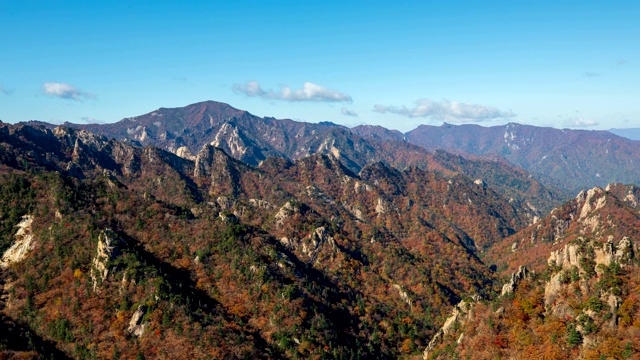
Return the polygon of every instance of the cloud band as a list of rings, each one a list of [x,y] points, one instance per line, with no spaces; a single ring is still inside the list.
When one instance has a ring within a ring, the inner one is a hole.
[[[310,102],[352,102],[352,97],[346,94],[309,82],[304,82],[302,88],[298,89],[293,89],[287,86],[283,86],[278,90],[269,89],[265,91],[257,81],[252,81],[245,84],[236,84],[232,87],[235,92],[243,94],[250,97],[257,97],[270,100],[281,100],[293,102],[309,101]]]
[[[420,117],[457,123],[478,122],[486,121],[498,118],[509,118],[517,116],[511,111],[502,111],[494,107],[461,103],[453,101],[445,101],[437,102],[430,99],[420,99],[415,102],[415,106],[411,108],[394,106],[375,105],[372,111],[380,113],[391,113],[412,118]]]

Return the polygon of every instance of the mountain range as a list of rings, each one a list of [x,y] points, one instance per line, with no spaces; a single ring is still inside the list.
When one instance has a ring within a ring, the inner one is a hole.
[[[561,188],[573,194],[594,186],[604,186],[612,182],[637,183],[640,178],[640,169],[637,165],[640,152],[640,143],[605,131],[593,131],[547,128],[510,123],[502,126],[486,127],[475,125],[450,125],[434,126],[422,125],[411,131],[403,134],[378,127],[363,126],[354,128],[355,132],[367,138],[402,141],[417,145],[429,150],[443,150],[465,156],[501,156],[513,164],[533,174],[545,184]]]
[[[617,157],[633,162],[636,143],[607,133],[536,128],[513,124],[491,128],[468,126],[421,127],[406,134],[371,125],[350,129],[333,123],[312,124],[258,117],[218,102],[205,102],[174,109],[162,109],[112,124],[88,125],[42,123],[0,124],[0,355],[10,358],[319,358],[576,358],[631,358],[640,354],[637,326],[640,322],[637,245],[640,220],[637,180],[597,187],[601,180],[634,179],[635,170]],[[560,169],[536,164],[529,171],[516,165],[544,154]],[[596,164],[602,164],[600,177],[590,174]],[[599,159],[602,151],[612,158]]]
[[[544,186],[534,177],[500,157],[492,156],[469,156],[464,158],[439,151],[432,152],[407,142],[365,138],[361,136],[354,130],[331,123],[316,124],[259,117],[222,103],[208,101],[170,110],[163,108],[144,115],[127,119],[111,124],[75,124],[65,123],[64,126],[82,129],[137,146],[154,146],[176,154],[187,159],[194,159],[194,155],[207,143],[220,148],[232,157],[250,165],[257,165],[271,156],[295,160],[314,154],[324,154],[334,156],[351,171],[358,173],[364,166],[380,161],[389,166],[400,169],[415,167],[438,172],[448,177],[460,173],[485,182],[504,195],[530,207],[535,216],[547,211],[570,195],[563,188]],[[34,122],[49,128],[55,127],[50,124]]]
[[[512,163],[532,173],[541,175],[555,183],[563,183],[565,188],[573,192],[594,186],[604,186],[612,182],[638,182],[640,171],[637,165],[637,156],[640,143],[617,136],[605,131],[565,130],[542,128],[511,123],[506,125],[487,128],[477,127],[473,125],[432,127],[420,126],[408,135],[412,142],[428,148],[439,148],[447,150],[455,150],[480,155],[497,153],[503,156]]]
[[[205,143],[223,148],[232,157],[255,166],[270,156],[284,157],[293,160],[316,153],[333,154],[353,171],[359,171],[364,165],[376,161],[383,161],[394,167],[421,166],[438,160],[425,160],[426,155],[419,148],[432,152],[438,150],[461,155],[470,160],[502,160],[529,173],[548,187],[562,192],[565,198],[580,191],[614,182],[637,183],[640,179],[640,143],[605,131],[572,130],[538,127],[513,123],[501,126],[485,127],[474,125],[450,125],[434,126],[422,125],[406,133],[375,126],[358,126],[352,129],[329,122],[315,124],[256,116],[223,103],[209,101],[178,108],[162,108],[144,115],[128,118],[115,123],[86,125],[65,123],[65,126],[76,127],[141,146],[152,145],[172,152],[190,156],[200,150]]]

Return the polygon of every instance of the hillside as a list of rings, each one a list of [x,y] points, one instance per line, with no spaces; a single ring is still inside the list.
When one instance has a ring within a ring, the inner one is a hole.
[[[637,198],[640,189],[633,185],[612,184],[605,189],[596,188],[580,193],[577,198],[556,209],[547,218],[492,247],[493,257],[504,274],[510,274],[499,295],[490,298],[476,297],[459,303],[422,355],[426,359],[446,359],[471,356],[477,359],[512,358],[545,359],[634,359],[640,356],[639,343],[640,308],[638,301],[640,294],[640,261],[638,257],[638,230],[640,226]]]
[[[562,249],[564,245],[580,238],[586,238],[593,239],[599,242],[606,242],[609,238],[620,239],[626,236],[633,240],[640,236],[640,216],[638,205],[639,188],[634,185],[610,184],[604,189],[598,187],[582,192],[574,199],[551,211],[550,215],[516,234],[503,240],[488,253],[486,259],[500,265],[509,274],[517,270],[519,266],[524,265],[533,270],[542,271],[546,265],[547,254]]]
[[[485,185],[460,174],[450,177],[420,168],[394,169],[383,163],[372,163],[356,174],[334,156],[316,154],[294,161],[270,156],[257,167],[232,159],[224,150],[205,144],[190,161],[155,147],[137,147],[82,130],[3,124],[0,128],[0,209],[2,298],[0,305],[3,327],[11,329],[11,342],[0,342],[4,356],[36,356],[53,353],[72,358],[180,358],[196,356],[214,358],[391,358],[420,354],[452,304],[474,293],[490,294],[496,278],[479,257],[480,251],[529,224],[531,215]]]

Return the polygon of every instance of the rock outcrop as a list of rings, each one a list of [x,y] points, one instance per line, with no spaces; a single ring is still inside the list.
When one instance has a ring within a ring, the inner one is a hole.
[[[132,316],[128,325],[127,332],[132,335],[139,337],[143,335],[146,329],[146,325],[143,321],[144,316],[146,313],[146,307],[143,305],[139,305],[137,309]]]
[[[281,243],[289,248],[300,252],[307,257],[309,262],[313,264],[317,261],[319,255],[325,247],[324,248],[325,243],[330,245],[330,251],[337,252],[338,248],[333,237],[325,227],[318,227],[307,236],[301,239],[282,237],[280,240]]]
[[[120,254],[120,249],[121,241],[113,231],[109,229],[106,229],[101,232],[98,239],[96,254],[92,262],[92,266],[90,274],[93,284],[93,290],[96,291],[99,284],[106,280],[109,274],[109,262],[111,261]]]
[[[223,149],[215,147],[211,145],[205,145],[196,156],[193,176],[200,181],[204,180],[210,182],[210,189],[212,193],[231,195],[238,195],[240,190],[239,182],[241,177],[240,172],[249,169],[246,165],[230,157]]]
[[[576,199],[582,204],[580,211],[579,219],[582,220],[584,219],[594,212],[602,208],[606,205],[606,197],[597,196],[604,193],[604,190],[598,187],[596,187],[591,189],[586,192],[584,191],[580,192]]]
[[[31,228],[33,220],[33,216],[29,215],[25,215],[17,226],[18,230],[15,235],[15,241],[4,253],[0,261],[0,268],[6,268],[15,263],[22,261],[33,248],[34,239]]]
[[[564,248],[556,251],[552,251],[548,260],[547,261],[549,265],[553,265],[558,266],[564,269],[568,269],[572,266],[579,266],[579,261],[578,244],[565,244]]]
[[[623,265],[633,258],[635,254],[633,243],[626,237],[619,241],[616,246],[613,242],[613,236],[609,236],[606,242],[599,244],[591,243],[594,249],[593,259],[596,265],[602,264],[608,266],[615,261]],[[580,245],[576,243],[565,244],[563,249],[552,251],[548,260],[549,265],[557,266],[563,269],[569,269],[573,266],[580,267],[580,258],[588,255],[580,252]],[[580,241],[585,241],[581,237]]]
[[[309,257],[309,260],[313,263],[315,262],[321,249],[324,244],[329,244],[332,249],[336,249],[336,244],[332,236],[330,236],[329,231],[324,227],[319,227],[314,230],[308,238],[303,239],[302,244],[302,252]]]
[[[274,217],[276,224],[276,225],[281,226],[283,225],[285,220],[295,214],[300,213],[300,209],[297,205],[293,205],[291,201],[287,201],[279,210],[275,215]]]
[[[615,245],[613,241],[613,235],[604,243],[599,243],[582,239],[577,242],[566,244],[563,249],[552,251],[547,263],[560,269],[546,282],[544,297],[546,310],[560,317],[567,315],[575,318],[576,312],[561,302],[561,294],[565,284],[572,281],[569,277],[575,277],[574,281],[578,281],[581,288],[585,290],[586,281],[583,276],[587,274],[595,274],[602,275],[602,266],[608,267],[614,263],[618,263],[623,268],[635,255],[634,244],[626,236]],[[613,312],[613,323],[615,323],[615,311],[619,305],[619,298],[608,291],[604,291],[599,295],[603,302],[608,303]],[[590,247],[592,252],[588,251]]]
[[[473,315],[473,309],[475,305],[480,299],[480,295],[475,295],[468,299],[463,300],[454,307],[450,316],[445,321],[442,327],[434,336],[423,353],[423,359],[427,360],[430,354],[436,347],[439,344],[443,341],[444,336],[452,332],[455,324],[458,322],[464,323],[472,319]],[[465,334],[461,334],[457,341],[460,342],[463,340]]]
[[[510,281],[504,284],[502,288],[501,295],[503,296],[507,294],[513,293],[520,282],[531,274],[525,266],[520,266],[517,272],[512,274]]]
[[[596,264],[602,264],[608,266],[615,261],[621,263],[622,266],[630,261],[635,255],[632,242],[630,241],[628,237],[624,237],[616,246],[613,242],[613,237],[609,237],[608,241],[600,248],[594,249],[595,255],[595,259]]]
[[[182,158],[189,160],[195,161],[197,159],[196,158],[190,151],[186,146],[181,146],[183,147],[179,147],[176,151],[176,155]]]
[[[398,284],[394,284],[391,286],[397,290],[400,296],[400,297],[410,308],[413,312],[413,302],[410,297],[407,291],[403,290],[402,286]]]

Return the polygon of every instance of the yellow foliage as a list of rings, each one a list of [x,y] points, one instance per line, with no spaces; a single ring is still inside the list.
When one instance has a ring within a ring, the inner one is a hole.
[[[303,339],[297,349],[300,354],[304,354],[310,348],[312,344],[308,341]]]
[[[617,312],[619,316],[619,324],[622,326],[629,326],[633,324],[633,318],[636,307],[636,300],[634,296],[627,298],[619,308]]]
[[[401,351],[406,354],[408,354],[412,353],[412,347],[413,343],[412,343],[411,339],[408,338],[404,340],[401,347]]]
[[[186,258],[182,258],[178,260],[177,260],[175,264],[176,266],[177,267],[181,269],[189,269],[190,263],[190,259]]]
[[[209,283],[208,279],[202,278],[198,278],[196,285],[196,288],[199,290],[206,290],[208,287]]]
[[[403,322],[401,323],[408,324],[412,324],[413,322],[413,320],[412,319],[408,317],[404,317],[401,321]]]

